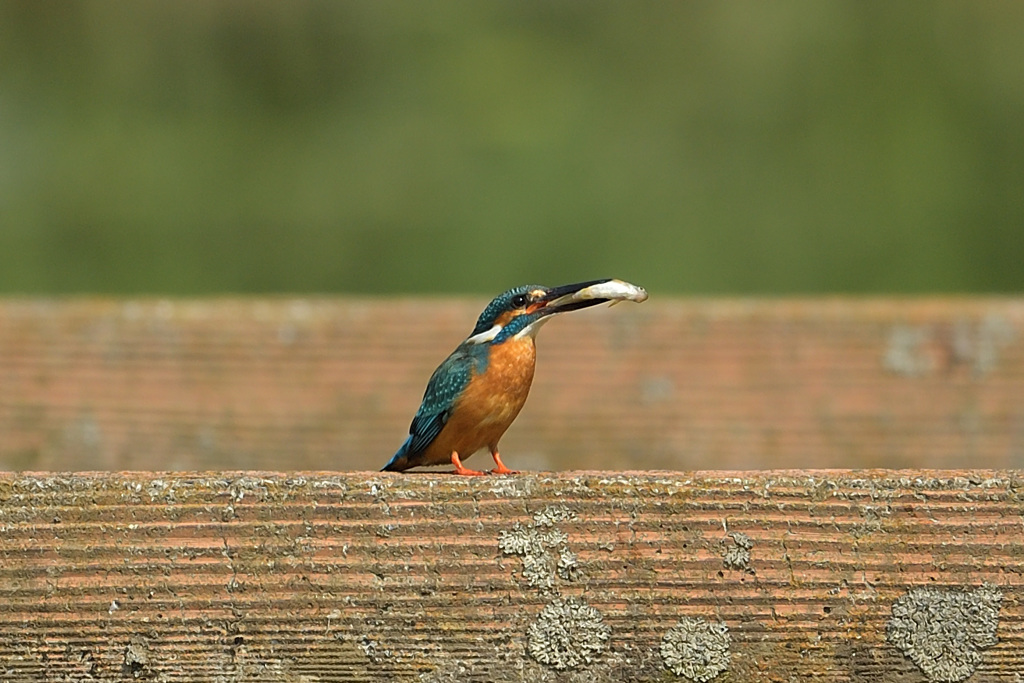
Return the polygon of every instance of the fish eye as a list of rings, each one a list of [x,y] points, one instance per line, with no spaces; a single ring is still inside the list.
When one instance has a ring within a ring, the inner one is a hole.
[[[512,298],[510,303],[513,308],[521,308],[525,306],[528,302],[528,298],[525,294],[521,294]]]

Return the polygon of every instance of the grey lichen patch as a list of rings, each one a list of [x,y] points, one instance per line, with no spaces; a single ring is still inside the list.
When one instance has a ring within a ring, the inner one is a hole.
[[[574,512],[563,506],[550,506],[550,505],[534,514],[534,526],[541,527],[550,527],[559,522],[576,520],[578,518]]]
[[[146,488],[146,492],[149,496],[151,502],[159,501],[165,504],[171,505],[177,502],[176,491],[175,492],[174,482],[161,479],[155,479],[150,481]]]
[[[892,514],[892,508],[888,505],[865,505],[860,507],[860,513],[863,521],[852,528],[851,533],[854,538],[860,538],[879,531],[883,529],[883,520]]]
[[[488,490],[495,496],[501,498],[517,498],[532,495],[535,481],[533,477],[501,477],[494,481],[494,482]]]
[[[368,481],[369,491],[374,500],[379,506],[385,516],[391,516],[391,508],[388,502],[390,485],[388,483],[380,481]]]
[[[916,376],[924,374],[934,369],[934,359],[927,353],[926,345],[931,341],[931,330],[927,327],[917,327],[905,325],[896,325],[891,331],[884,355],[883,364],[888,371],[907,376]]]
[[[275,485],[274,481],[262,477],[250,476],[241,476],[229,482],[228,489],[233,503],[240,503],[247,499],[258,502],[267,502],[272,500],[271,488]]]
[[[293,671],[293,664],[289,661],[263,655],[256,656],[240,654],[222,668],[221,673],[212,678],[212,683],[235,683],[255,681],[262,683],[315,683],[321,679],[315,676],[309,676]]]
[[[380,664],[394,655],[391,650],[383,648],[378,641],[372,639],[365,635],[361,637],[358,643],[359,648],[370,662],[376,664]]]
[[[912,589],[892,605],[892,616],[887,627],[887,640],[915,663],[930,681],[954,682],[963,681],[972,675],[982,660],[981,650],[997,644],[996,632],[1002,593],[989,583],[973,591],[925,587]]]
[[[150,655],[148,643],[142,636],[132,636],[124,652],[123,667],[123,674],[130,675],[135,678],[139,678],[143,676],[150,662]]]
[[[700,618],[683,617],[677,624],[666,633],[661,642],[660,651],[665,666],[678,676],[682,676],[699,683],[709,681],[727,669],[730,662],[730,647],[731,641],[727,626],[722,622],[713,622]]]
[[[418,680],[422,683],[460,683],[468,679],[470,675],[470,670],[466,663],[461,660],[452,660],[454,661],[445,662],[440,665],[434,670],[420,674]]]
[[[733,543],[726,543],[723,553],[723,562],[725,567],[729,569],[743,570],[750,569],[751,551],[754,546],[753,542],[750,537],[742,533],[734,532],[729,535]]]
[[[421,673],[417,680],[421,683],[457,683],[467,678],[469,669],[463,661],[459,660],[453,660],[455,661],[443,663],[433,670]]]
[[[547,589],[552,588],[559,562],[552,551],[564,548],[568,538],[564,533],[556,529],[541,531],[534,527],[526,527],[516,524],[512,530],[500,532],[499,546],[506,555],[519,555],[522,559],[523,565],[522,576],[530,586]]]
[[[968,365],[978,377],[992,372],[997,366],[1003,349],[1016,338],[1016,329],[1003,315],[991,314],[976,323],[966,320],[960,320],[953,326],[951,335],[941,334],[928,326],[896,325],[891,329],[883,360],[884,367],[890,371],[908,376],[920,376],[936,370],[940,360],[948,359],[950,363]],[[939,343],[943,344],[944,355],[933,347]]]
[[[502,531],[498,540],[499,548],[507,555],[519,555],[522,559],[523,565],[522,576],[531,587],[547,590],[553,588],[556,576],[568,581],[579,580],[578,557],[568,549],[568,535],[553,525],[557,522],[575,519],[575,514],[562,506],[548,506],[534,515],[534,522],[525,527],[518,523],[510,530]]]
[[[959,321],[954,328],[951,345],[954,359],[962,363],[968,363],[979,377],[987,374],[996,368],[1003,348],[1011,343],[1016,338],[1016,332],[1012,324],[1003,315],[991,314],[984,317],[976,326],[967,321]]]
[[[559,557],[556,569],[559,577],[567,581],[574,581],[579,578],[578,563],[577,556],[566,547],[562,546],[559,550]]]
[[[538,617],[528,630],[528,653],[537,661],[558,670],[572,669],[592,662],[605,648],[610,636],[610,628],[604,623],[601,613],[581,599],[571,597],[563,599],[557,597],[543,609]]]

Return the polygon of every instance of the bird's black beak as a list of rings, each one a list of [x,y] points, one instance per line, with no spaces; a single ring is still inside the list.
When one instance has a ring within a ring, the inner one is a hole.
[[[610,298],[581,298],[581,294],[593,286],[611,282],[611,279],[601,279],[565,285],[553,288],[539,301],[535,305],[540,304],[537,310],[541,311],[546,315],[568,312],[608,302]]]

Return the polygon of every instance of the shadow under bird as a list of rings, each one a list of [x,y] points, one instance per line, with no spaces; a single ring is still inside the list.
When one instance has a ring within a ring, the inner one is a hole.
[[[489,450],[496,465],[490,474],[515,474],[502,463],[497,444],[525,404],[534,375],[536,354],[535,337],[541,326],[555,315],[604,303],[616,303],[623,300],[641,302],[647,299],[646,290],[620,280],[603,279],[549,288],[537,285],[522,286],[507,291],[496,298],[481,313],[471,334],[434,372],[429,381],[420,406],[411,424],[408,437],[382,471],[403,471],[413,467],[452,464],[459,475],[482,475],[487,473],[466,468],[461,462],[485,446]]]

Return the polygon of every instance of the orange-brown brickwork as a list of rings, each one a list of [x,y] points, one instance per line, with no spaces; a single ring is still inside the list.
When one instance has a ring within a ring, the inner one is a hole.
[[[351,681],[484,682],[825,681],[1010,683],[1024,671],[1024,499],[1022,473],[1003,471],[886,471],[742,473],[590,472],[481,478],[423,475],[308,473],[156,473],[0,475],[0,680],[15,683],[43,681]]]
[[[672,300],[654,294],[648,303],[562,315],[540,333],[536,382],[525,410],[501,443],[505,462],[516,469],[665,469],[811,467],[1023,467],[1024,458],[1024,301],[1007,299],[849,300]],[[0,303],[0,470],[228,469],[375,469],[383,465],[403,440],[432,369],[468,334],[485,301],[438,299],[198,300],[194,301],[10,300]]]

